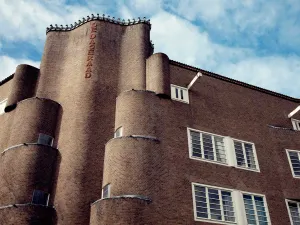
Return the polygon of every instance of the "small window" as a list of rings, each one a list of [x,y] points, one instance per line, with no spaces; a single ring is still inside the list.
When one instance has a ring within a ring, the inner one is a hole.
[[[234,146],[237,164],[238,167],[242,167],[255,170],[257,169],[257,164],[255,155],[254,146],[253,144],[234,140]]]
[[[266,225],[270,224],[270,222],[268,216],[267,208],[265,202],[264,197],[262,196],[250,194],[243,194],[244,206],[247,220],[248,224],[259,225]]]
[[[300,151],[292,150],[286,150],[287,152],[289,161],[293,175],[294,177],[299,178],[300,178]]]
[[[110,184],[108,184],[104,186],[102,190],[102,198],[109,198],[110,196]]]
[[[300,131],[300,121],[299,120],[291,119],[294,131],[295,130],[296,130]]]
[[[34,190],[32,200],[32,204],[35,204],[48,206],[49,198],[50,195],[47,193],[43,191],[38,190]]]
[[[180,101],[182,102],[189,103],[189,98],[188,89],[183,87],[180,87],[175,85],[171,85],[171,98],[174,100]]]
[[[123,136],[123,127],[119,127],[115,132],[114,134],[114,138],[120,137]]]
[[[224,137],[219,136],[206,133],[202,132],[198,132],[193,130],[190,130],[190,137],[191,143],[192,157],[215,161],[226,164],[226,155],[225,150]]]
[[[40,133],[38,138],[38,142],[37,143],[39,144],[51,146],[53,145],[53,142],[54,138],[48,135],[44,134],[42,134]]]
[[[4,114],[6,112],[4,111],[6,106],[7,100],[7,99],[0,101],[0,115]]]
[[[202,185],[194,185],[194,194],[195,214],[197,219],[205,220],[220,221],[224,222],[235,223],[235,213],[233,201],[232,196],[232,192],[230,191],[217,188],[213,187],[209,187]]]
[[[290,219],[291,224],[294,225],[299,225],[300,223],[300,202],[298,201],[296,201],[286,200],[288,211]]]

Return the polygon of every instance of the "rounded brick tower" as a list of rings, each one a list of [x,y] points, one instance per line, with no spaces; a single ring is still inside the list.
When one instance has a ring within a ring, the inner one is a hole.
[[[154,209],[162,198],[159,191],[165,188],[161,181],[168,176],[164,155],[163,131],[165,127],[163,117],[168,113],[164,103],[170,104],[170,76],[169,59],[165,54],[159,53],[153,55],[153,47],[150,41],[150,23],[146,20],[138,20],[126,23],[108,18],[91,16],[71,27],[60,28],[51,26],[47,31],[47,38],[41,64],[40,70],[27,65],[19,65],[14,75],[11,91],[5,109],[6,113],[1,119],[6,128],[6,142],[1,144],[3,151],[1,155],[0,200],[0,224],[55,224],[59,225],[134,224],[149,224],[153,222],[150,211]],[[109,193],[106,197],[103,193],[105,187],[109,187]]]

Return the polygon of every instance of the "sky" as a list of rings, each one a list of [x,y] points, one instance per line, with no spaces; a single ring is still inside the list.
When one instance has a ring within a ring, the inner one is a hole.
[[[18,64],[28,64],[39,67],[46,37],[46,28],[51,24],[70,24],[93,13],[104,14],[127,20],[139,17],[145,17],[150,20],[152,25],[151,34],[151,39],[154,45],[155,52],[162,52],[168,55],[170,59],[216,73],[257,86],[300,99],[300,0],[294,0],[159,0],[44,0],[0,0],[0,80],[12,74]]]

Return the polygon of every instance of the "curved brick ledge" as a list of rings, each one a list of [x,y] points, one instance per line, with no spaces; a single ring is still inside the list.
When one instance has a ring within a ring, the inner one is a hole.
[[[123,136],[110,139],[106,144],[108,144],[110,141],[118,139],[142,139],[152,141],[159,142],[161,141],[157,138],[152,136],[140,135],[132,135],[128,136]]]
[[[0,153],[3,154],[8,151],[11,150],[24,146],[35,145],[42,146],[46,146],[48,148],[58,151],[58,149],[51,146],[42,144],[34,143],[24,143],[16,145],[15,145],[5,149]]]
[[[91,14],[91,16],[87,16],[85,19],[83,16],[82,20],[79,20],[73,24],[63,26],[63,25],[58,26],[56,23],[54,27],[51,23],[50,27],[47,27],[46,30],[46,35],[48,32],[55,31],[69,31],[73,30],[82,25],[88,22],[97,20],[98,21],[104,21],[124,26],[128,26],[142,23],[144,24],[148,24],[150,27],[151,28],[150,20],[149,19],[147,20],[145,16],[142,20],[139,16],[138,19],[134,19],[125,21],[123,18],[123,20],[119,19],[121,18],[115,19],[115,17],[110,17],[108,14],[107,18],[104,13],[101,17],[98,13],[96,17],[94,14]]]
[[[114,196],[112,197],[99,199],[92,203],[90,204],[93,205],[99,202],[100,201],[108,200],[121,199],[136,199],[146,201],[148,203],[149,203],[153,201],[149,198],[145,196],[137,195],[122,195],[118,196]]]
[[[13,208],[23,207],[32,206],[36,207],[49,208],[54,209],[54,206],[48,206],[36,204],[28,203],[25,203],[21,204],[14,204],[10,205],[0,206],[0,210],[3,209],[10,208],[15,207]]]

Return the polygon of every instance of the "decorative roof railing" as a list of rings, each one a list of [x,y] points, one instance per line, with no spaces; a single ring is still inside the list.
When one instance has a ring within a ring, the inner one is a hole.
[[[106,21],[115,24],[126,26],[143,23],[146,24],[148,24],[151,28],[150,19],[146,19],[144,16],[142,20],[139,16],[138,19],[134,19],[130,20],[129,18],[126,22],[124,19],[122,21],[120,18],[116,19],[115,17],[105,16],[105,14],[104,13],[101,17],[98,13],[96,17],[93,13],[90,17],[89,14],[85,19],[83,16],[82,20],[79,20],[73,24],[63,26],[63,25],[58,26],[56,23],[54,27],[51,23],[50,27],[47,27],[46,30],[46,34],[51,31],[69,31],[73,30],[78,27],[88,22],[97,20],[100,21]]]

